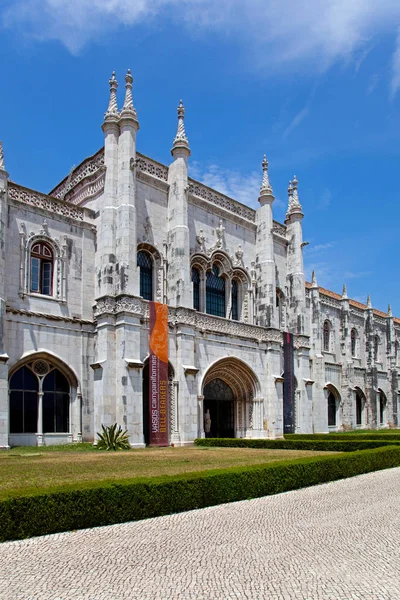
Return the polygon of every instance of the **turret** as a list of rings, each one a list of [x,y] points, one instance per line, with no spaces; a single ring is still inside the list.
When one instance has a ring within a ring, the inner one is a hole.
[[[129,68],[125,77],[125,101],[119,117],[118,168],[117,224],[116,231],[116,255],[118,274],[116,278],[116,293],[139,295],[139,279],[137,271],[137,262],[136,258],[137,252],[136,197],[136,135],[139,128],[136,111],[133,104],[132,89],[133,79]]]
[[[258,290],[257,323],[267,327],[279,327],[278,317],[275,313],[276,297],[275,269],[273,241],[273,220],[272,205],[274,201],[273,191],[269,179],[267,158],[265,154],[262,163],[263,175],[259,199],[260,207],[258,208],[256,217],[257,223],[257,234],[256,243],[258,258],[259,271],[257,283]]]
[[[169,305],[176,306],[193,307],[190,261],[190,244],[188,222],[188,159],[190,155],[189,143],[186,134],[184,122],[185,110],[181,99],[178,108],[178,125],[171,152],[174,159],[169,168],[168,179],[169,186],[168,209],[168,250],[169,258],[168,281]]]
[[[109,81],[110,93],[108,108],[104,116],[102,127],[105,136],[104,147],[104,162],[106,170],[105,179],[104,194],[99,209],[99,224],[97,230],[97,237],[98,243],[96,257],[96,297],[113,294],[114,290],[116,268],[115,227],[115,210],[117,201],[118,183],[118,158],[119,116],[116,94],[118,85],[114,71]]]
[[[289,184],[288,193],[288,208],[285,220],[288,244],[287,255],[287,277],[289,293],[289,330],[293,333],[305,333],[305,321],[304,316],[306,312],[305,299],[305,284],[303,260],[303,255],[302,222],[303,216],[302,207],[299,201],[298,190],[298,181],[295,175],[294,178]]]

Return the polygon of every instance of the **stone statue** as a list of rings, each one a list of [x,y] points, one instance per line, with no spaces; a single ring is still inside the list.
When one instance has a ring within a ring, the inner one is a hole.
[[[206,437],[210,437],[211,429],[211,418],[209,409],[207,409],[205,414],[204,417],[204,427],[205,435]]]

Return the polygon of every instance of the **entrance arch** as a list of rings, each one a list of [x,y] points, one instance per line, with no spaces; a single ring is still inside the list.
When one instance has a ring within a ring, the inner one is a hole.
[[[341,412],[340,408],[341,398],[339,392],[333,384],[329,383],[324,388],[327,404],[327,413],[328,429],[331,430],[337,429],[341,427]]]
[[[205,373],[200,387],[203,404],[199,417],[201,421],[199,429],[202,432],[206,411],[210,410],[211,426],[210,434],[217,437],[251,437],[251,430],[257,430],[262,429],[263,418],[259,382],[256,375],[250,367],[240,359],[233,357],[226,357],[215,362]]]

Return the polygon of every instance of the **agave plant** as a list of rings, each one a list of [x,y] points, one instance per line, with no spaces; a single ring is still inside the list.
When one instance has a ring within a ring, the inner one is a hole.
[[[101,450],[113,450],[113,451],[130,449],[128,430],[123,431],[122,428],[115,423],[115,424],[105,427],[102,423],[102,433],[97,433],[99,439],[97,444],[97,448]]]

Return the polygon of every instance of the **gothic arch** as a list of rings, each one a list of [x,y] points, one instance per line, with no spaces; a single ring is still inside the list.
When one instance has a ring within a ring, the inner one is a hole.
[[[363,391],[360,387],[356,386],[354,389],[355,395],[354,393],[355,399],[355,414],[356,418],[355,421],[356,427],[361,427],[365,426],[368,421],[367,406],[367,402],[366,397]]]
[[[77,388],[78,386],[78,378],[75,372],[70,365],[69,365],[57,355],[49,350],[40,349],[27,352],[15,363],[12,366],[9,370],[9,377],[11,377],[18,369],[31,363],[33,363],[39,360],[44,360],[61,371],[68,380],[71,386]]]
[[[235,437],[244,437],[251,434],[249,430],[256,429],[261,429],[263,417],[262,412],[262,403],[260,383],[254,371],[243,361],[235,357],[231,357],[227,356],[218,360],[211,364],[204,374],[199,383],[199,397],[204,400],[204,391],[207,385],[216,380],[220,380],[232,390],[234,409],[234,422],[233,424]],[[198,417],[203,420],[203,413]]]
[[[165,287],[165,280],[162,254],[160,252],[155,246],[147,242],[142,242],[137,245],[137,253],[143,251],[150,256],[153,266],[153,300],[163,303]]]
[[[67,250],[66,237],[65,235],[62,246],[58,239],[51,237],[46,219],[38,233],[31,231],[28,235],[25,223],[20,223],[20,270],[19,293],[21,297],[31,293],[31,255],[33,246],[41,242],[49,246],[52,251],[53,256],[52,290],[51,297],[64,302],[66,301],[66,260]]]
[[[339,428],[341,425],[341,396],[338,390],[335,385],[330,382],[327,382],[324,388],[325,395],[327,404],[328,427],[333,428]]]

